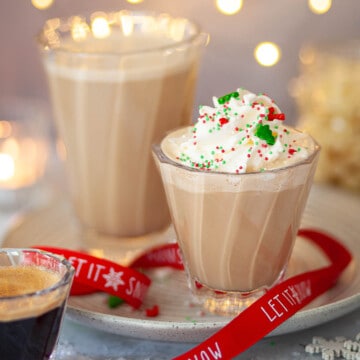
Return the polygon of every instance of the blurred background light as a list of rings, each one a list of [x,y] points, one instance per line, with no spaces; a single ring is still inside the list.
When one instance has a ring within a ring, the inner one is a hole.
[[[103,16],[101,15],[96,15],[92,20],[91,27],[94,37],[99,39],[108,37],[109,36],[111,31],[108,20]]]
[[[222,13],[226,15],[231,15],[235,14],[241,10],[243,3],[243,1],[241,0],[216,0],[216,8]]]
[[[41,10],[49,8],[52,4],[53,4],[54,0],[32,0],[31,2],[34,7]]]
[[[308,4],[311,11],[317,14],[323,14],[329,11],[332,5],[332,0],[308,0]]]
[[[6,154],[0,153],[0,180],[5,181],[11,178],[14,174],[15,170],[14,161],[10,155]]]
[[[274,65],[277,64],[280,59],[281,55],[281,52],[279,46],[274,43],[270,42],[262,42],[257,45],[255,49],[254,54],[256,60],[260,65],[269,67]]]

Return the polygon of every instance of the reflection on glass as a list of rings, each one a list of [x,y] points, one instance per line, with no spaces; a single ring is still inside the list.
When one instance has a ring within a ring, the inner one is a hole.
[[[92,20],[91,24],[91,28],[94,38],[101,39],[108,37],[110,35],[111,31],[108,20],[107,20],[105,16],[101,15],[96,15]]]
[[[125,11],[123,11],[119,13],[119,19],[121,24],[121,28],[124,35],[127,36],[128,36],[133,33],[134,25],[133,17],[127,12]]]

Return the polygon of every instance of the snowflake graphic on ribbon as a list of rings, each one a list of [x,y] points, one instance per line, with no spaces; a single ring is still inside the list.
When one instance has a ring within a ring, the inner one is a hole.
[[[360,333],[355,336],[355,341],[349,340],[343,337],[336,337],[332,340],[327,340],[322,337],[314,337],[311,344],[306,345],[305,351],[311,354],[321,354],[323,360],[333,360],[337,359],[354,360],[360,360]]]
[[[123,271],[117,272],[115,271],[113,267],[111,267],[109,272],[108,274],[104,274],[103,277],[106,281],[105,288],[111,287],[116,291],[118,290],[118,286],[120,285],[124,285],[125,283],[122,279],[123,273],[124,275]]]

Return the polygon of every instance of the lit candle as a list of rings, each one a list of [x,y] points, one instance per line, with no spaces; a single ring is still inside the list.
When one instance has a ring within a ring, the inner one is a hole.
[[[12,122],[3,120],[0,123],[0,188],[12,190],[31,186],[35,184],[44,174],[47,157],[47,153],[46,144],[44,140],[23,136],[17,133],[16,125]]]

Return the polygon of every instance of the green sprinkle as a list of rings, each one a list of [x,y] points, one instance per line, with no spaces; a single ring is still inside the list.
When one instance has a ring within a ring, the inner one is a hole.
[[[275,137],[272,133],[271,129],[270,129],[269,125],[258,124],[256,128],[255,135],[256,136],[261,139],[267,141],[265,142],[269,145],[274,145],[275,143],[276,138]]]
[[[108,306],[111,308],[115,308],[124,303],[124,300],[116,296],[110,295],[108,298]]]
[[[223,104],[227,102],[232,98],[237,98],[239,97],[239,93],[235,91],[235,92],[230,93],[218,98],[218,102],[219,104]]]
[[[191,323],[196,324],[197,322],[197,321],[193,319],[189,316],[187,316],[184,318],[188,321],[193,322]]]

